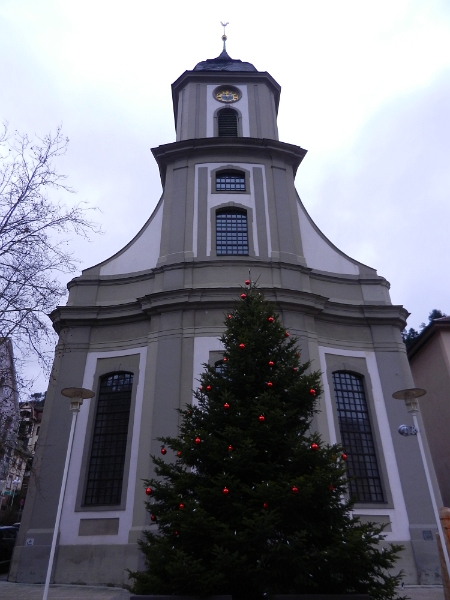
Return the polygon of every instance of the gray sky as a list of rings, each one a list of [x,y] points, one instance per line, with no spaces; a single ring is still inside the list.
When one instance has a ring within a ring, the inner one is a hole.
[[[445,0],[380,0],[376,3],[360,0],[280,0],[272,4],[242,0],[222,5],[203,0],[160,2],[148,0],[109,1],[97,0],[0,0],[1,117],[21,132],[42,135],[61,124],[70,141],[69,153],[59,162],[59,170],[69,176],[68,182],[78,193],[75,199],[99,207],[104,236],[94,236],[91,243],[77,241],[70,243],[82,269],[108,258],[132,239],[152,212],[161,194],[159,174],[149,148],[175,141],[170,84],[200,61],[217,56],[221,50],[221,20],[229,21],[227,49],[231,57],[252,62],[258,70],[267,71],[283,86],[278,120],[280,139],[309,150],[296,178],[297,189],[312,218],[330,240],[350,256],[373,267],[391,283],[391,300],[412,312],[407,325],[418,328],[434,307],[450,313],[450,281],[447,264],[450,253],[450,3]],[[46,389],[44,377],[37,378],[35,391]],[[31,364],[29,372],[39,373]]]

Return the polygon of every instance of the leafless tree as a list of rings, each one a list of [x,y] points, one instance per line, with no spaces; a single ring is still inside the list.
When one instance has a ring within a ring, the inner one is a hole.
[[[0,345],[9,339],[13,343],[16,360],[16,369],[20,378],[20,365],[17,360],[35,356],[44,367],[49,365],[49,342],[53,341],[53,332],[47,314],[59,304],[66,293],[66,288],[58,279],[61,273],[70,273],[76,269],[76,261],[67,249],[67,233],[73,233],[86,237],[89,232],[98,231],[97,226],[87,218],[87,208],[81,203],[66,206],[59,200],[58,193],[74,191],[66,185],[66,176],[59,174],[53,163],[67,151],[68,141],[59,127],[55,133],[33,139],[16,131],[10,134],[6,125],[0,137]]]

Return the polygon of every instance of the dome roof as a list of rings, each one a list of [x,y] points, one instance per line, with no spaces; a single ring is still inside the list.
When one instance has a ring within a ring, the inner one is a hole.
[[[199,63],[194,67],[193,71],[232,71],[257,72],[257,69],[250,63],[242,61],[238,59],[232,59],[224,49],[221,54],[216,58],[212,59],[208,59]]]

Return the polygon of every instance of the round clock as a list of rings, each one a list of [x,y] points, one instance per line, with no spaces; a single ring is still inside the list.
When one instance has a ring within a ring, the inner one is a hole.
[[[215,99],[221,102],[226,103],[230,103],[238,101],[241,97],[241,93],[237,88],[230,86],[223,87],[221,86],[214,91],[214,95]]]

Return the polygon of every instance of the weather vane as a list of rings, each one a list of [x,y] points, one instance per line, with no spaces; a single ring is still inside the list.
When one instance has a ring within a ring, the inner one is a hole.
[[[222,36],[223,44],[223,51],[227,52],[226,51],[226,42],[227,38],[225,30],[226,26],[230,23],[229,22],[225,23],[221,22],[222,27],[223,25],[224,31]]]

